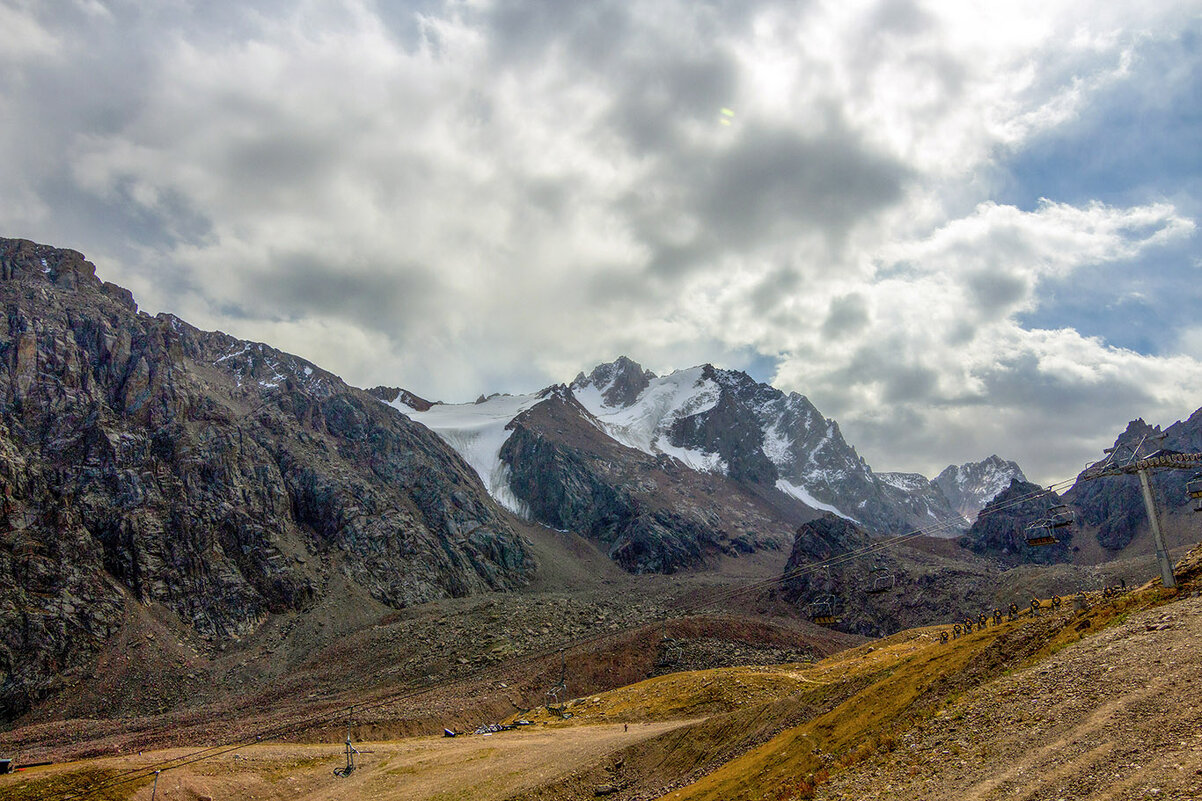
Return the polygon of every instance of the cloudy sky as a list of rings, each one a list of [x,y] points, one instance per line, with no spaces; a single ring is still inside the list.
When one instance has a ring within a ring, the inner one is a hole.
[[[1202,16],[1193,2],[970,2],[775,0],[462,0],[262,2],[0,0],[0,233],[83,250],[105,278],[131,288],[144,309],[275,345],[313,360],[358,385],[399,384],[431,399],[468,400],[485,391],[529,391],[625,353],[658,372],[712,361],[809,396],[876,468],[926,471],[997,452],[1045,483],[1073,475],[1134,416],[1167,425],[1202,404]]]

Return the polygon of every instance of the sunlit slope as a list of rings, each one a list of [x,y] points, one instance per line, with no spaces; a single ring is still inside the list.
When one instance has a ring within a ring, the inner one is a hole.
[[[1026,609],[1019,617],[941,642],[939,634],[951,627],[915,629],[811,663],[721,669],[671,674],[569,702],[564,721],[541,710],[528,720],[554,728],[627,721],[632,729],[643,722],[688,719],[688,724],[625,750],[608,762],[527,793],[525,799],[582,799],[605,787],[626,794],[618,797],[731,800],[735,799],[787,801],[812,797],[830,778],[895,750],[906,735],[927,730],[956,715],[963,696],[1009,672],[1022,673],[1077,641],[1106,630],[1140,609],[1160,605],[1181,596],[1152,587],[1113,599],[1091,595],[1088,610],[1074,611],[1071,601],[1054,610],[1047,599],[1035,617]]]
[[[807,799],[829,776],[877,754],[895,750],[900,734],[916,726],[928,725],[942,709],[953,710],[959,696],[1009,670],[1032,665],[1084,637],[1095,634],[1139,608],[1155,605],[1178,596],[1150,587],[1141,592],[1096,605],[1091,611],[1076,614],[1066,609],[1057,612],[1045,607],[1039,615],[993,626],[941,644],[936,636],[939,629],[902,633],[886,641],[839,654],[816,665],[807,675],[836,683],[868,680],[862,687],[832,709],[782,733],[725,764],[698,781],[665,797],[690,801],[748,799]]]

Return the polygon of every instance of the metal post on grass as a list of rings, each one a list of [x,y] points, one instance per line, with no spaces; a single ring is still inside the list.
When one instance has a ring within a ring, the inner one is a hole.
[[[154,781],[152,789],[152,796],[151,801],[155,801],[157,793],[157,785],[159,777],[161,772],[159,769],[155,771]]]

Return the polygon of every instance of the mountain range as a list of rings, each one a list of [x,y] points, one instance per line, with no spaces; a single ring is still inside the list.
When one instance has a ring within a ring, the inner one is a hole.
[[[164,670],[179,703],[206,688],[209,675],[242,689],[245,659],[225,664],[217,655],[259,649],[267,680],[289,666],[269,657],[278,643],[298,641],[294,664],[313,664],[343,633],[321,630],[335,608],[349,627],[371,628],[381,613],[480,594],[554,590],[555,576],[604,573],[590,554],[626,578],[645,574],[702,575],[715,582],[772,579],[897,534],[928,533],[870,562],[857,558],[835,570],[789,582],[755,601],[797,617],[820,595],[840,592],[850,605],[843,628],[870,634],[918,624],[961,604],[989,602],[1004,564],[1078,559],[1076,545],[1092,541],[1117,554],[1140,536],[1139,493],[1127,477],[1083,482],[1062,496],[1094,538],[1079,534],[1072,547],[1036,556],[1004,544],[1021,520],[999,533],[979,510],[1024,480],[1019,466],[996,457],[948,468],[933,480],[911,473],[876,473],[808,399],[756,381],[743,372],[703,365],[658,376],[625,356],[532,394],[483,396],[473,404],[438,404],[399,388],[357,389],[315,364],[267,345],[199,329],[172,315],[141,312],[129,290],[101,280],[81,253],[18,239],[0,241],[0,559],[0,720],[11,721],[74,687],[105,679],[97,660]],[[1202,451],[1201,412],[1163,431],[1136,420],[1117,441],[1121,445],[1164,433],[1163,447]],[[175,633],[158,660],[130,661],[124,645],[148,643],[154,631]],[[900,591],[887,597],[866,593],[865,578],[878,569],[894,575]],[[1170,513],[1184,509],[1184,474],[1158,484]],[[106,714],[151,699],[108,695]]]
[[[844,438],[836,421],[823,416],[806,397],[757,382],[745,373],[703,365],[658,376],[625,356],[577,375],[573,381],[524,395],[490,395],[468,404],[432,403],[400,388],[377,387],[370,392],[438,434],[474,468],[493,497],[511,511],[553,528],[581,531],[605,544],[616,560],[629,570],[663,572],[703,565],[714,556],[788,545],[798,524],[826,511],[846,518],[876,537],[920,531],[939,537],[957,537],[967,529],[978,510],[1022,472],[1017,464],[992,456],[980,462],[948,467],[934,482],[918,474],[876,473]]]

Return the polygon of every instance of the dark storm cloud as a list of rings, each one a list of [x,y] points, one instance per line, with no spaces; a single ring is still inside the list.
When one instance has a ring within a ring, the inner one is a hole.
[[[901,37],[911,37],[931,30],[935,24],[933,18],[913,0],[880,0],[871,11],[863,16],[864,22],[863,28],[867,34],[881,36],[889,35]]]
[[[749,312],[758,317],[767,318],[780,310],[782,306],[798,293],[805,284],[800,270],[793,264],[780,264],[769,269],[761,276],[748,296]]]
[[[1014,355],[976,373],[984,385],[983,395],[994,405],[1011,408],[1055,410],[1055,414],[1068,426],[1074,418],[1095,419],[1099,412],[1112,415],[1114,410],[1125,410],[1120,413],[1138,416],[1138,410],[1153,408],[1157,405],[1156,397],[1140,382],[1120,377],[1101,381],[1088,381],[1070,372],[1047,367],[1031,352]]]
[[[991,269],[972,271],[965,278],[965,283],[973,299],[981,311],[985,319],[998,319],[1011,311],[1013,307],[1027,297],[1030,291],[1030,277],[1023,275],[1015,275]]]
[[[755,125],[745,128],[737,144],[728,152],[716,155],[709,163],[697,163],[695,208],[705,227],[722,246],[743,247],[770,236],[779,236],[790,230],[820,232],[830,240],[840,240],[850,228],[898,200],[909,172],[903,164],[873,152],[835,114],[819,135],[808,135],[792,130]]]
[[[657,183],[674,187],[669,199],[643,192],[627,197],[626,206],[634,229],[651,250],[650,275],[661,278],[679,278],[705,266],[727,252],[745,251],[766,243],[806,235],[818,236],[832,251],[839,249],[850,230],[898,201],[911,174],[904,164],[875,152],[833,114],[820,132],[808,133],[750,123],[743,128],[737,141],[727,149],[705,151],[683,147],[661,153]],[[678,242],[664,221],[682,213],[696,225],[697,233],[686,242]]]
[[[545,59],[551,50],[561,47],[573,61],[595,68],[611,60],[631,33],[628,8],[621,2],[598,2],[580,3],[555,0],[515,0],[496,4],[487,10],[484,22],[491,32],[490,45],[493,61],[508,68],[519,65],[525,65]]]
[[[662,52],[643,56],[622,66],[622,76],[608,121],[624,138],[629,148],[639,156],[689,157],[684,127],[701,119],[715,124],[721,109],[732,102],[738,91],[738,72],[729,56],[719,51],[694,55]],[[691,158],[700,162],[710,154],[693,152]],[[703,164],[698,162],[692,169],[704,169]]]
[[[866,301],[862,295],[855,293],[834,298],[830,304],[828,314],[822,326],[822,332],[825,339],[839,339],[845,336],[858,334],[868,323],[869,319]]]
[[[828,374],[828,383],[853,387],[865,385],[879,387],[881,398],[890,404],[919,401],[931,401],[937,397],[939,373],[906,354],[906,344],[896,332],[887,339],[872,342],[857,349],[844,366]]]
[[[307,252],[273,253],[269,269],[247,273],[243,277],[246,303],[238,308],[240,317],[260,318],[267,307],[286,319],[306,319],[319,310],[325,316],[334,317],[397,338],[413,323],[417,322],[434,284],[417,266],[375,263],[351,256],[326,261]]]

